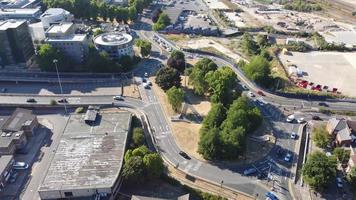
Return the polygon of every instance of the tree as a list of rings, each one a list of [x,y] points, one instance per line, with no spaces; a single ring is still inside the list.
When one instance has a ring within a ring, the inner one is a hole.
[[[159,17],[162,12],[163,11],[159,8],[160,9],[155,10],[153,13],[151,18],[153,23],[156,23],[158,21]]]
[[[128,12],[128,19],[130,19],[132,21],[136,20],[138,15],[137,9],[134,7],[129,7]]]
[[[174,50],[171,54],[169,59],[167,60],[167,64],[168,66],[176,69],[180,72],[183,73],[185,69],[185,57],[184,53],[180,51]]]
[[[206,74],[211,71],[215,71],[217,69],[217,65],[211,60],[207,58],[202,58],[204,59],[201,59],[194,65],[190,74],[189,75],[189,84],[191,84],[194,88],[194,93],[198,95],[202,95],[207,92],[208,88],[209,88],[205,78]]]
[[[330,139],[331,139],[329,134],[327,130],[325,125],[321,125],[313,128],[312,135],[312,139],[318,147],[322,148],[326,148],[329,143],[330,143]]]
[[[211,128],[213,129],[207,129],[207,131],[205,132],[200,131],[200,138],[198,146],[198,153],[199,153],[206,159],[211,160],[213,159],[217,159],[221,157],[221,152],[219,151],[223,148],[222,147],[219,136],[219,129],[215,128]]]
[[[182,107],[182,103],[184,102],[184,92],[182,88],[178,88],[174,86],[173,86],[166,92],[168,99],[169,103],[171,104],[172,108],[175,112],[179,112],[180,111]]]
[[[218,104],[212,104],[212,106],[206,117],[204,118],[202,128],[200,131],[204,130],[208,131],[207,130],[214,128],[219,128],[222,123],[226,118],[226,108],[220,103],[216,103]]]
[[[145,57],[149,56],[150,52],[151,52],[152,44],[148,41],[140,39],[138,39],[135,41],[135,45],[140,48],[140,50],[141,56]]]
[[[123,178],[131,183],[142,183],[144,179],[144,165],[142,157],[138,156],[132,156],[126,161],[123,167],[123,172],[122,174]]]
[[[241,44],[243,51],[247,54],[251,56],[259,54],[259,48],[258,44],[254,41],[251,35],[245,32],[242,38]]]
[[[340,147],[336,147],[333,151],[333,153],[340,163],[347,163],[349,161],[350,155],[350,150],[346,150]]]
[[[334,156],[329,157],[324,154],[326,153],[319,152],[315,152],[311,154],[308,157],[307,161],[303,167],[302,172],[303,177],[306,183],[308,183],[312,188],[316,189],[320,189],[326,186],[335,179],[336,175],[336,172],[337,162]]]
[[[128,149],[125,154],[124,159],[125,163],[126,162],[132,157],[132,149]]]
[[[270,65],[268,61],[262,56],[256,56],[254,57],[253,57],[250,63],[246,65],[245,66],[243,69],[247,77],[256,82],[256,83],[261,85],[267,87],[270,85],[271,81],[270,75],[271,73],[270,69]]]
[[[159,16],[159,17],[156,23],[154,23],[153,30],[158,31],[162,30],[171,23],[170,20],[169,16],[165,13],[161,13]]]
[[[234,129],[223,129],[221,133],[221,138],[223,145],[222,152],[221,154],[223,158],[228,159],[235,159],[244,152],[245,147],[246,133],[245,129],[241,126],[239,126]]]
[[[143,158],[144,156],[150,153],[150,152],[146,146],[143,145],[139,147],[134,149],[132,152],[132,156],[138,156]]]
[[[143,163],[144,163],[147,174],[147,176],[152,178],[159,177],[160,177],[163,172],[164,168],[163,161],[161,157],[156,153],[151,153],[146,155],[145,155],[143,159]]]
[[[93,33],[94,38],[95,37],[105,32],[100,28],[99,28],[95,29],[95,31]]]
[[[176,87],[180,87],[181,85],[181,79],[179,73],[176,69],[167,67],[162,67],[164,68],[159,69],[156,76],[156,83],[165,91],[174,86]]]
[[[56,71],[55,66],[53,62],[54,59],[58,60],[58,69],[59,71],[63,71],[63,68],[61,67],[66,67],[63,65],[65,65],[62,53],[57,49],[52,46],[53,45],[48,44],[44,44],[39,47],[37,58],[37,63],[42,71]]]
[[[350,184],[355,192],[356,188],[356,166],[353,166],[349,172],[347,176],[347,179]]]
[[[133,130],[132,141],[134,145],[134,146],[138,147],[136,146],[140,146],[144,144],[145,140],[144,132],[142,128],[134,128]]]
[[[87,57],[85,66],[87,67],[86,70],[90,72],[102,73],[103,72],[121,72],[123,71],[123,67],[120,65],[110,60],[109,55],[105,52],[98,52],[95,47],[93,44],[89,45],[88,57]]]

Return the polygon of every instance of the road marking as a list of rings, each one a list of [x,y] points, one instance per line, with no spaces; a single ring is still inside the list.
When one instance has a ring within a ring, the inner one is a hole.
[[[189,162],[185,160],[181,163],[184,165],[185,165]]]
[[[196,171],[201,167],[202,163],[203,162],[198,161],[198,163],[194,166],[195,167],[191,170]]]
[[[183,171],[185,171],[187,174],[189,171],[193,166],[192,164],[188,164]]]

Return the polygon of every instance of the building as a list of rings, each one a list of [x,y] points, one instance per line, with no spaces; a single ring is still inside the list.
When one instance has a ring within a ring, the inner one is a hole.
[[[342,119],[331,118],[328,122],[326,126],[326,128],[329,133],[333,138],[335,141],[336,145],[341,146],[349,146],[354,142],[356,141],[356,121],[354,121]]]
[[[41,199],[86,199],[102,197],[106,199],[114,199],[122,183],[121,173],[125,149],[126,149],[127,136],[131,126],[131,113],[126,111],[122,112],[100,112],[100,115],[93,124],[88,124],[84,122],[84,114],[71,114],[69,119],[46,175],[38,191]]]
[[[132,36],[126,33],[116,32],[111,32],[109,33],[105,33],[101,34],[94,38],[94,42],[95,46],[99,51],[103,51],[107,52],[110,58],[113,59],[118,59],[125,55],[132,57],[134,56],[133,45],[133,40]]]
[[[121,6],[129,5],[128,4],[128,0],[109,0],[110,2],[110,4]]]
[[[76,29],[75,25],[71,22],[65,22],[67,23],[55,24],[49,27],[45,33],[46,38],[44,42],[50,44],[54,47],[60,50],[64,54],[70,58],[77,63],[83,63],[88,52],[88,42],[89,44],[88,38],[86,34],[75,34],[75,29]]]
[[[40,17],[44,29],[48,29],[51,25],[58,24],[65,22],[72,22],[74,18],[74,16],[69,12],[61,8],[50,8],[44,12]]]
[[[4,21],[0,21],[0,65],[6,65],[22,63],[27,63],[31,59],[34,54],[34,49],[29,31],[28,25],[25,20],[8,20]]]
[[[31,21],[31,22],[34,21],[38,20],[42,12],[40,8],[39,7],[37,8],[32,8],[14,9],[1,9],[0,12],[0,20],[13,19],[21,19]]]
[[[131,198],[131,200],[169,200],[166,198],[161,198],[151,197],[145,196],[133,195]],[[188,194],[184,194],[186,195],[179,196],[176,198],[168,198],[171,200],[188,200],[190,199],[190,195]]]
[[[0,0],[0,5],[1,3],[2,8],[31,8],[38,7],[38,6],[41,1],[39,0]]]
[[[12,173],[12,166],[14,162],[14,159],[12,155],[2,155],[4,156],[0,156],[0,191],[2,191],[4,187],[5,187],[8,180],[9,180]]]

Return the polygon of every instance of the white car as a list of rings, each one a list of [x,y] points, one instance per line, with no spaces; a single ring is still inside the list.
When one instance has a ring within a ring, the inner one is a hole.
[[[286,120],[289,124],[290,123],[294,121],[295,120],[295,116],[293,115],[291,115],[287,117]]]
[[[254,93],[250,91],[249,93],[248,91],[248,96],[252,98],[256,96],[255,95]]]
[[[343,186],[343,182],[341,178],[339,177],[336,178],[336,183],[338,188],[342,188]]]
[[[304,118],[300,118],[296,120],[298,121],[297,122],[300,124],[304,123],[305,122]]]
[[[143,83],[143,87],[146,89],[150,89],[150,85],[147,83]]]
[[[296,139],[297,135],[295,132],[292,132],[291,137],[291,139]]]
[[[148,73],[146,71],[144,74],[144,77],[148,78],[146,77],[148,77]]]
[[[241,85],[244,90],[248,90],[248,87],[245,85],[243,84]]]
[[[16,162],[13,164],[13,168],[17,170],[28,169],[29,165],[27,163],[23,162]]]
[[[113,99],[116,100],[123,101],[124,99],[122,95],[116,95],[118,96],[114,96]]]

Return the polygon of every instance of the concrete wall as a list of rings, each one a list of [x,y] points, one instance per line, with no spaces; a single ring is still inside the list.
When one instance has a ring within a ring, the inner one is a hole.
[[[62,190],[45,190],[39,191],[39,195],[42,200],[51,199],[69,199],[75,197],[89,197],[99,193],[111,193],[111,188],[98,188],[100,189],[92,188],[82,188],[84,189],[80,189]]]

